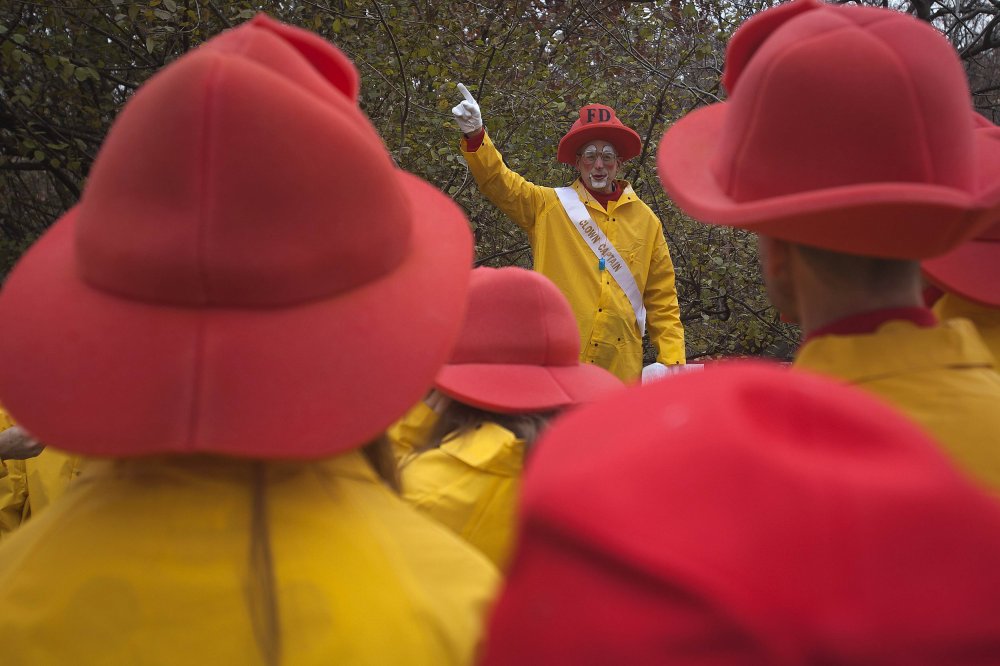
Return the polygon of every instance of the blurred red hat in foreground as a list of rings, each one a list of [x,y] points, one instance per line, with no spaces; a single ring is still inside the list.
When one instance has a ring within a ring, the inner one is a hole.
[[[927,23],[900,12],[879,8],[796,0],[756,14],[739,28],[728,45],[723,83],[730,97],[685,115],[666,131],[658,147],[658,173],[662,184],[681,209],[699,221],[743,228],[787,241],[851,254],[918,260],[947,252],[1000,219],[1000,135],[974,113],[965,69],[949,41]]]
[[[1000,655],[1000,505],[952,467],[926,435],[896,412],[857,390],[820,377],[751,363],[735,363],[624,391],[605,401],[581,408],[555,424],[540,441],[524,479],[519,542],[508,579],[492,619],[484,664],[862,664],[925,665],[998,663]]]
[[[347,56],[315,35],[260,16],[181,57],[142,85],[117,118],[96,160],[80,203],[53,226],[19,262],[0,295],[4,332],[0,339],[0,399],[28,431],[66,450],[92,455],[127,456],[172,453],[209,453],[262,458],[322,457],[365,444],[419,399],[450,352],[461,322],[472,252],[467,220],[450,199],[420,179],[395,168],[377,132],[357,106],[358,76]]]

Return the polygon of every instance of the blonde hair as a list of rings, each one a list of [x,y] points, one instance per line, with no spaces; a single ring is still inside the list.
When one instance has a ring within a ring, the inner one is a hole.
[[[244,583],[244,592],[253,633],[262,661],[267,666],[277,666],[281,661],[282,648],[279,609],[271,543],[271,534],[268,510],[268,467],[265,461],[255,460],[251,466],[252,486],[248,551],[248,576]]]
[[[526,453],[528,451],[557,412],[557,410],[508,414],[479,409],[453,399],[440,415],[438,420],[430,434],[427,443],[420,447],[420,452],[436,448],[447,441],[457,438],[486,423],[494,423],[510,431],[517,437],[525,442]]]
[[[264,461],[256,460],[251,464],[252,484],[248,553],[248,575],[244,583],[244,592],[255,641],[263,663],[267,666],[276,666],[282,662],[282,641],[276,579],[271,541],[271,527],[268,512],[268,464]],[[361,452],[384,483],[398,494],[401,486],[389,439],[383,434],[361,448]]]
[[[381,480],[392,490],[398,494],[401,490],[401,483],[395,458],[390,441],[386,435],[382,434],[361,448],[361,452]]]

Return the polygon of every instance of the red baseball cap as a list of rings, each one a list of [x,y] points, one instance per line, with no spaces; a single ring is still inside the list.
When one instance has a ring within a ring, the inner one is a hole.
[[[539,440],[523,481],[518,543],[509,574],[491,619],[483,664],[844,664],[933,666],[1000,662],[1000,503],[956,470],[920,428],[872,396],[822,377],[758,363],[735,362],[641,387],[633,387],[562,417]]]
[[[622,123],[612,108],[602,104],[589,104],[580,109],[579,117],[560,141],[557,152],[557,158],[559,162],[572,165],[576,163],[577,154],[582,147],[591,141],[602,140],[613,144],[620,160],[625,161],[641,154],[641,139],[636,132]]]
[[[792,242],[853,254],[918,260],[942,254],[1000,220],[1000,136],[992,124],[980,122],[973,110],[965,71],[952,45],[933,27],[906,14],[886,9],[796,0],[756,14],[739,28],[728,46],[723,81],[729,100],[690,112],[667,130],[658,148],[658,174],[665,189],[684,211],[701,222],[739,227]]]
[[[497,269],[481,267],[472,272],[466,318],[457,344],[449,361],[439,371],[434,384],[440,391],[466,404],[501,413],[515,413],[544,411],[590,401],[622,387],[622,382],[602,367],[579,363],[580,341],[574,315],[565,297],[549,279],[539,273],[515,267]]]
[[[24,255],[0,293],[0,314],[6,322],[0,341],[0,396],[13,415],[33,434],[68,451],[100,456],[205,453],[257,458],[304,458],[326,456],[361,446],[384,430],[426,391],[451,350],[461,324],[472,255],[471,236],[462,211],[434,187],[395,167],[378,134],[357,106],[358,76],[346,55],[313,34],[259,16],[178,59],[142,85],[117,118],[95,162],[81,200]]]

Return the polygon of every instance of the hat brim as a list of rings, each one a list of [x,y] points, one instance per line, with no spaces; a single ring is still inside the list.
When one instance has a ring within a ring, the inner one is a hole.
[[[1000,151],[1000,140],[992,129],[980,128],[975,131],[978,158],[976,168],[979,191],[972,193],[944,186],[896,182],[859,184],[804,192],[737,203],[720,186],[709,167],[719,144],[729,104],[722,102],[695,110],[679,120],[664,134],[658,149],[658,173],[665,190],[682,210],[695,219],[705,223],[737,227],[792,242],[847,253],[898,259],[922,259],[942,254],[973,237],[1000,218],[1000,164],[992,155]]]
[[[924,261],[921,266],[926,277],[942,289],[983,305],[1000,307],[1000,242],[993,240],[973,240],[942,256]]]
[[[516,413],[545,411],[591,401],[622,387],[622,382],[608,371],[598,366],[582,364],[570,366],[509,365],[493,364],[456,364],[444,366],[437,375],[435,386],[446,395],[474,407],[501,413]]]
[[[619,157],[623,162],[638,156],[641,152],[641,139],[635,131],[623,125],[607,125],[593,124],[568,132],[560,142],[557,152],[557,158],[560,162],[571,165],[576,164],[577,154],[581,147],[592,141],[601,140],[610,142],[617,150]]]
[[[290,307],[254,309],[188,308],[139,302],[94,289],[79,278],[74,259],[75,210],[65,215],[32,247],[12,273],[0,296],[0,313],[6,324],[0,340],[0,400],[23,426],[41,440],[68,451],[97,456],[125,457],[158,454],[205,453],[254,458],[316,458],[357,448],[380,434],[428,389],[456,339],[463,317],[472,256],[470,234],[463,213],[449,198],[414,176],[398,171],[398,186],[409,198],[413,216],[411,253],[392,273],[347,293]]]

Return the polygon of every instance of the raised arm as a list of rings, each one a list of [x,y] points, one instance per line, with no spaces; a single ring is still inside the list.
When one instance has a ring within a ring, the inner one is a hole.
[[[451,110],[463,135],[461,147],[471,172],[483,194],[530,235],[533,231],[536,216],[545,204],[546,192],[552,190],[531,183],[505,165],[502,156],[485,132],[480,107],[466,87],[459,82],[458,88],[465,98]]]

